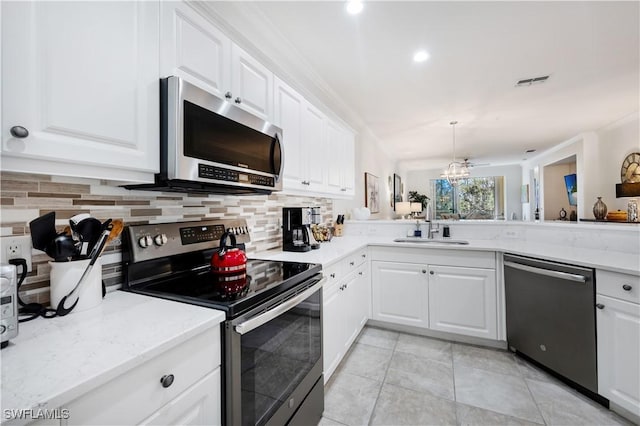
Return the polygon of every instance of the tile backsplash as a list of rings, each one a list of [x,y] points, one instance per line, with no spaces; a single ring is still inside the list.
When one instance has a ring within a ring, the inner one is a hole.
[[[70,217],[80,213],[88,213],[102,221],[109,218],[122,220],[127,224],[191,221],[206,219],[244,218],[250,227],[251,243],[246,247],[249,253],[282,247],[281,229],[282,207],[320,206],[324,222],[333,218],[333,204],[332,199],[295,196],[281,194],[240,196],[191,194],[129,190],[97,180],[17,173],[0,172],[0,232],[2,236],[29,234],[29,221],[51,211],[56,212],[56,227],[60,232],[67,225]],[[21,289],[21,296],[26,302],[36,301],[43,304],[49,301],[49,256],[34,250],[33,263],[33,267]],[[119,286],[121,282],[120,240],[114,240],[103,255],[103,280],[108,287]]]

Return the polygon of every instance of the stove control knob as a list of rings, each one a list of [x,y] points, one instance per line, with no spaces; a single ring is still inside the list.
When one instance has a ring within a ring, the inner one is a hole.
[[[139,238],[138,242],[140,246],[140,247],[145,248],[152,244],[151,237],[149,236],[143,236]]]
[[[157,246],[161,246],[167,243],[168,239],[166,235],[167,234],[159,234],[154,237],[154,242]]]

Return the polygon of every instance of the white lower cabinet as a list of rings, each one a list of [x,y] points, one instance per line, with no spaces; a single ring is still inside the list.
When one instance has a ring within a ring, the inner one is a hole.
[[[207,425],[220,424],[221,414],[221,401],[220,394],[211,390],[220,388],[221,379],[220,374],[220,367],[206,376],[179,396],[164,406],[151,416],[140,423],[142,425]]]
[[[596,284],[596,305],[598,376],[598,393],[617,405],[639,417],[640,417],[640,303],[640,278],[624,274],[597,271]]]
[[[427,266],[418,264],[374,261],[371,268],[372,278],[372,319],[391,323],[423,327],[428,327],[428,314],[429,302]]]
[[[328,280],[323,289],[323,365],[325,383],[327,382],[344,356],[347,352],[366,323],[370,315],[371,302],[368,269],[369,265],[362,256],[362,262],[351,271],[347,259],[325,269],[324,273]]]
[[[425,249],[404,248],[372,248],[371,274],[372,308],[371,318],[377,321],[492,340],[498,340],[498,286],[495,253],[490,252]]]
[[[429,328],[436,330],[491,339],[497,339],[497,295],[495,270],[488,269],[442,266],[429,265]]]
[[[221,353],[220,329],[215,327],[179,345],[85,394],[63,407],[69,410],[68,425],[108,424],[113,425],[152,424],[221,424],[221,386],[220,375]],[[170,384],[166,378],[170,375],[174,376]]]

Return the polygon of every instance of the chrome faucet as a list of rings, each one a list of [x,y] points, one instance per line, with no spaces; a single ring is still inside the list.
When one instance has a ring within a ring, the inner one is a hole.
[[[430,202],[427,205],[426,214],[425,219],[428,224],[427,237],[429,239],[433,239],[435,233],[439,233],[439,224],[433,224],[433,215],[432,206]]]

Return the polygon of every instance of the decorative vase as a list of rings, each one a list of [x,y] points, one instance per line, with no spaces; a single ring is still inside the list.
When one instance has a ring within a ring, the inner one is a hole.
[[[606,217],[607,211],[607,207],[605,203],[600,199],[603,197],[597,197],[597,200],[593,207],[593,213],[596,220],[602,220]]]

